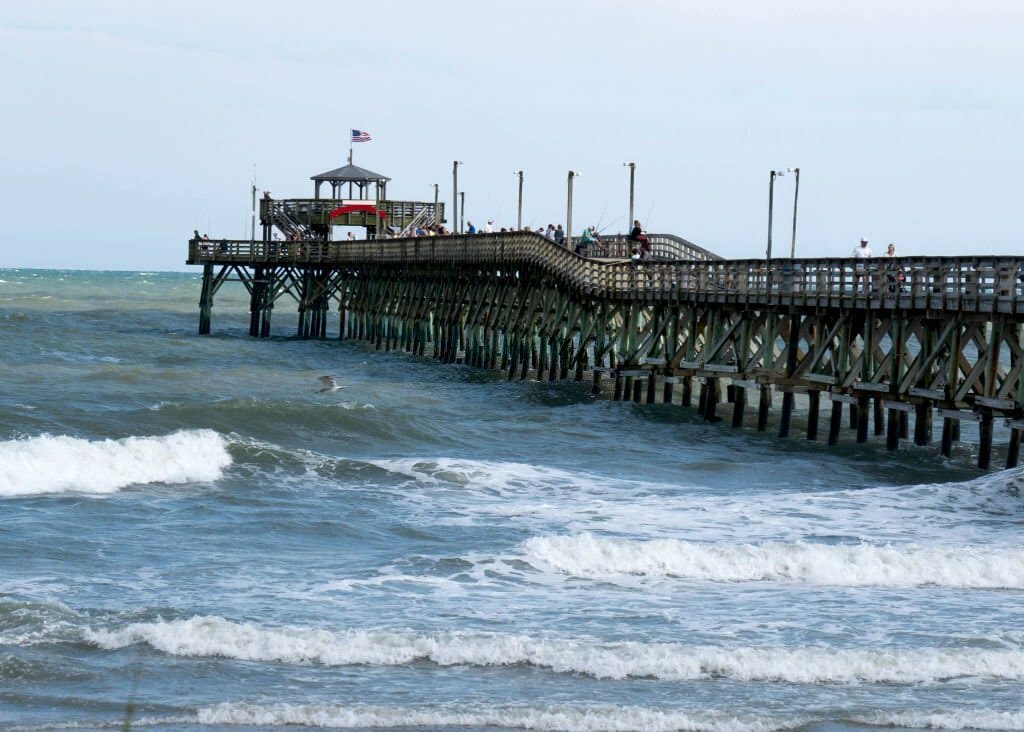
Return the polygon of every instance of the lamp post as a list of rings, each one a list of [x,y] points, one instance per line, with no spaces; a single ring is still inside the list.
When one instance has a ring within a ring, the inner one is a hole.
[[[800,169],[791,167],[784,170],[770,170],[769,201],[768,230],[766,257],[767,261],[771,259],[772,245],[772,229],[773,195],[774,181],[776,177],[784,176],[788,173],[793,173],[795,177],[791,247],[791,259],[795,258],[796,229],[797,225],[797,207],[798,201]]]
[[[523,189],[523,182],[524,170],[519,170],[514,172],[518,179],[518,188],[517,211],[517,230],[522,230],[522,211]]]
[[[627,229],[631,229],[634,219],[634,196],[635,170],[636,166],[635,162],[629,162],[627,163],[623,163],[624,166],[629,167],[629,210],[627,222]]]
[[[432,215],[432,223],[437,226],[440,222],[438,217],[439,197],[439,184],[435,183],[436,184],[432,184],[434,191],[434,207]]]
[[[800,175],[800,167],[788,168],[788,172],[793,172],[795,176],[795,186],[794,193],[793,214],[792,237],[791,244],[791,259],[795,258],[795,251],[797,224],[797,209]]]
[[[569,170],[567,181],[567,211],[566,238],[567,246],[571,248],[572,242],[572,216],[573,194],[573,179],[581,174],[577,171]]]
[[[458,211],[459,207],[458,194],[458,167],[462,161],[454,160],[452,173],[453,177],[453,207],[452,218],[453,226],[456,230],[455,233],[458,233]]]
[[[773,169],[770,173],[768,208],[768,228],[766,254],[766,260],[770,262],[772,251],[772,227],[773,205],[773,194],[775,177],[781,173]]]
[[[464,233],[464,222],[465,200],[465,192],[460,190],[459,195],[460,200],[459,213],[459,229],[458,233]]]

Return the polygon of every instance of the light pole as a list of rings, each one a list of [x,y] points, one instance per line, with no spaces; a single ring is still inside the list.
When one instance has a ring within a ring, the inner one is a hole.
[[[434,207],[432,215],[432,224],[437,225],[441,223],[438,217],[439,197],[439,184],[435,183],[436,184],[432,184],[434,191]]]
[[[523,182],[524,170],[519,170],[514,172],[518,178],[517,221],[517,230],[522,230],[522,211],[523,189]]]
[[[769,195],[768,202],[768,230],[767,237],[766,260],[770,262],[772,251],[772,227],[773,205],[773,197],[774,181],[776,176],[782,174],[774,169],[770,171]]]
[[[456,230],[455,233],[458,233],[458,211],[459,207],[458,203],[458,167],[461,162],[462,161],[454,160],[452,173],[453,177],[453,207],[452,218],[453,226]]]
[[[581,174],[577,171],[569,170],[567,182],[567,210],[566,239],[567,247],[571,248],[572,242],[572,218],[573,196],[573,179]]]
[[[622,165],[629,167],[629,212],[627,222],[627,229],[632,229],[634,218],[634,196],[635,170],[636,166],[635,162],[629,162]]]
[[[795,258],[795,251],[797,224],[797,209],[800,175],[800,170],[799,166],[794,168],[789,168],[788,171],[793,172],[795,176],[794,203],[793,204],[793,221],[791,247],[791,259]]]
[[[459,229],[458,233],[464,233],[464,222],[465,200],[465,192],[460,190],[459,195],[460,199],[459,214]]]

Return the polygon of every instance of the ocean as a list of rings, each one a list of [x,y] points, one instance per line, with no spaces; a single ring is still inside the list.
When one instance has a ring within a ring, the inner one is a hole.
[[[719,732],[861,729],[1024,730],[1024,474],[1020,469],[982,473],[972,467],[969,443],[944,462],[936,445],[887,452],[881,440],[857,447],[848,432],[837,447],[705,422],[679,405],[638,405],[591,397],[589,384],[508,381],[499,373],[437,362],[352,341],[295,339],[296,308],[280,302],[269,340],[248,337],[247,299],[239,284],[227,284],[215,301],[211,336],[197,336],[200,273],[7,270],[0,275],[0,727],[12,730],[177,730],[313,728],[427,730],[677,730]],[[345,388],[320,392],[325,374]]]

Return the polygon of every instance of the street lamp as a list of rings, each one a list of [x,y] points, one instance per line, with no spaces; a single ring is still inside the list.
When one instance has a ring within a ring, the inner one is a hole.
[[[790,172],[794,173],[795,177],[794,202],[793,205],[793,221],[791,247],[791,259],[795,258],[796,231],[797,229],[797,207],[799,187],[800,177],[800,167],[786,169]]]
[[[458,233],[458,195],[458,167],[462,162],[454,159],[453,164],[453,199],[452,226],[456,229],[455,233]]]
[[[773,169],[770,173],[768,208],[768,228],[766,254],[766,260],[770,262],[772,251],[772,227],[773,205],[773,201],[774,181],[777,176],[783,174]]]
[[[622,165],[629,167],[629,211],[627,223],[627,229],[632,229],[634,218],[634,194],[635,172],[636,165],[635,162],[627,162]]]
[[[582,175],[577,171],[569,170],[567,182],[567,213],[566,238],[567,246],[571,246],[572,240],[572,213],[573,191],[573,178]]]
[[[774,178],[784,176],[788,173],[792,173],[795,177],[795,181],[791,246],[791,259],[795,257],[796,230],[797,222],[797,209],[800,171],[799,167],[793,167],[783,170],[770,170],[769,201],[768,232],[766,259],[771,260],[772,242],[772,220],[773,198]]]
[[[464,191],[460,191],[459,194],[460,199],[459,222],[459,233],[464,233],[465,193]]]
[[[517,230],[522,230],[522,210],[523,188],[523,182],[524,170],[518,170],[513,173],[518,176],[518,197],[517,212],[518,210],[517,219]]]
[[[435,226],[441,223],[438,217],[439,195],[439,184],[435,183],[432,186],[434,190],[434,208],[432,214],[432,222]]]

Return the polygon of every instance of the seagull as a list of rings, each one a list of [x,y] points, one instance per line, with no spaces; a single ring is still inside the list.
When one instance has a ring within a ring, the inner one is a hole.
[[[332,376],[327,375],[319,377],[319,381],[324,385],[318,391],[318,393],[322,393],[333,392],[347,387],[344,385],[338,384],[337,380]]]

